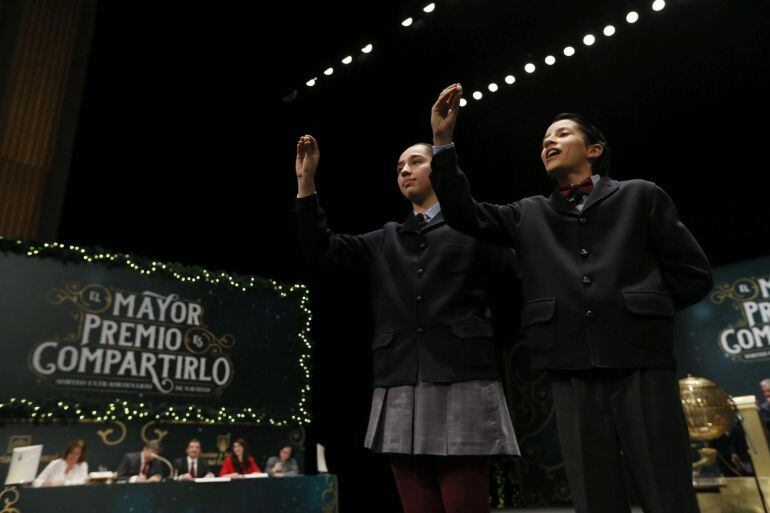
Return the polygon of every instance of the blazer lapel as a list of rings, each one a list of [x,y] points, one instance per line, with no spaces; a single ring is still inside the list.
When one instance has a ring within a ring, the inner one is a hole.
[[[411,213],[399,226],[397,230],[400,233],[410,232],[419,233],[420,231],[415,216]],[[431,230],[446,223],[441,212],[440,212],[430,220],[423,228],[423,232]]]
[[[553,209],[561,213],[577,217],[580,216],[580,212],[571,204],[564,198],[560,192],[557,187],[553,191],[550,196],[550,203]]]
[[[445,224],[442,212],[440,210],[439,213],[430,220],[423,229],[423,232],[435,229]]]
[[[613,194],[619,189],[618,182],[607,177],[602,177],[594,190],[588,197],[582,211],[584,213],[593,206],[597,204]]]
[[[577,210],[559,191],[557,186],[551,194],[550,201],[552,208],[561,213],[578,217],[594,205],[597,204],[613,194],[619,189],[618,182],[607,177],[602,177],[599,181],[597,185],[588,197],[583,207],[582,212]]]
[[[399,226],[397,231],[400,233],[408,232],[412,232],[416,233],[419,232],[419,227],[418,229],[417,221],[414,215],[410,213],[402,224]]]

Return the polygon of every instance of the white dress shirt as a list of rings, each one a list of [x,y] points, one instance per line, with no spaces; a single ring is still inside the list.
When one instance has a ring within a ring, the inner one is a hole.
[[[51,461],[33,482],[33,486],[38,487],[42,486],[45,481],[49,481],[59,485],[72,485],[85,484],[88,479],[88,467],[87,462],[76,463],[69,472],[66,472],[67,464],[64,459],[61,458]]]

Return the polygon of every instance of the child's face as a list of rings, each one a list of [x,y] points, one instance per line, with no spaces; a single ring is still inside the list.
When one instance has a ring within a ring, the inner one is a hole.
[[[415,145],[404,151],[400,157],[397,164],[397,169],[398,173],[397,177],[399,188],[404,197],[413,202],[419,201],[424,198],[432,192],[432,186],[430,180],[432,153],[431,149],[423,145]]]
[[[541,158],[548,174],[553,176],[554,172],[569,172],[577,170],[586,165],[590,166],[590,159],[599,156],[602,150],[601,144],[588,145],[578,125],[572,120],[566,119],[557,121],[550,125],[546,131],[541,152]]]

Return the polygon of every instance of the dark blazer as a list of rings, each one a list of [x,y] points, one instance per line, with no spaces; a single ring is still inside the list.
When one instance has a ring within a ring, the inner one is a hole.
[[[764,397],[760,395],[761,402],[759,407],[760,415],[769,433],[770,431],[770,403]]]
[[[195,472],[194,478],[204,477],[204,476],[211,471],[207,462],[204,458],[198,457],[197,459]],[[174,459],[174,466],[176,470],[179,475],[187,474],[189,470],[188,467],[188,459],[186,455],[185,457]]]
[[[369,274],[375,331],[371,346],[373,352],[374,386],[392,386],[418,383],[418,368],[422,380],[432,382],[449,382],[499,378],[491,312],[495,306],[490,303],[496,287],[514,287],[514,254],[510,249],[482,243],[448,227],[439,214],[422,231],[411,213],[404,223],[389,222],[380,229],[361,235],[339,235],[328,229],[326,215],[319,203],[317,195],[297,199],[295,214],[300,243],[306,256],[315,262],[330,263],[363,269]]]
[[[673,317],[676,310],[696,303],[706,295],[713,285],[709,262],[695,239],[678,218],[676,208],[667,194],[653,183],[641,180],[617,181],[603,176],[589,196],[581,213],[556,190],[548,198],[535,195],[507,205],[484,204],[473,199],[466,178],[457,165],[456,151],[452,148],[436,154],[432,161],[431,181],[440,201],[446,221],[455,229],[483,240],[515,248],[522,281],[524,305],[522,315],[523,334],[533,351],[533,366],[538,369],[582,369],[594,367],[631,368],[673,368]]]
[[[117,479],[126,479],[139,474],[141,470],[140,466],[141,462],[141,452],[137,452],[133,453],[125,453],[117,471]],[[153,459],[150,463],[149,472],[147,477],[151,477],[155,475],[159,475],[164,476],[168,472],[163,470],[164,466],[160,461]]]

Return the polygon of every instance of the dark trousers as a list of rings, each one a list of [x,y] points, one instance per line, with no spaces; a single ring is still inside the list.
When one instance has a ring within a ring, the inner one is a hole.
[[[489,483],[491,459],[485,456],[452,456],[390,455],[390,462],[402,504],[405,513],[490,513]]]
[[[551,371],[553,397],[559,435],[568,479],[577,513],[616,513],[631,512],[625,490],[623,460],[626,464],[645,513],[698,513],[699,509],[692,485],[692,477],[689,438],[680,399],[678,381],[673,371],[658,369],[593,369],[585,371]]]

